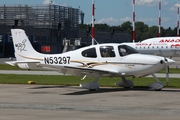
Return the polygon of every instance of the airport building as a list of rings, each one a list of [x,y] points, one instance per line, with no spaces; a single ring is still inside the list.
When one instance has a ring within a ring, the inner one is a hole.
[[[90,45],[91,41],[90,33],[86,31],[81,31],[79,28],[80,20],[82,25],[83,23],[84,15],[79,8],[74,8],[50,4],[48,5],[0,5],[0,57],[10,57],[14,56],[14,50],[12,42],[11,34],[10,29],[17,28],[24,29],[27,35],[33,46],[38,52],[47,53],[61,53],[63,49],[64,39],[68,39],[70,41],[69,44],[74,44],[78,39],[77,46],[81,46]],[[96,40],[101,42],[123,42],[127,42],[132,40],[129,34],[121,33],[115,33],[95,32]]]
[[[20,28],[24,29],[30,40],[33,44],[34,47],[37,51],[51,53],[56,53],[62,50],[62,39],[66,37],[67,38],[79,38],[79,9],[70,7],[66,7],[57,5],[53,5],[49,4],[51,5],[21,5],[5,6],[7,5],[0,6],[0,50],[1,56],[6,56],[4,57],[12,56],[13,51],[12,40],[10,32],[10,29],[15,28]]]

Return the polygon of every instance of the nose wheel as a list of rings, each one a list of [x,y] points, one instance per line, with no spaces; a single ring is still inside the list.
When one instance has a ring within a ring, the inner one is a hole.
[[[154,74],[151,75],[156,79],[157,82],[152,83],[148,84],[148,88],[149,87],[153,90],[160,91],[164,86]]]

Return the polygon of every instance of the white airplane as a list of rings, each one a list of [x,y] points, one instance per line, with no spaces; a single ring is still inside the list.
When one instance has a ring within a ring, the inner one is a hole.
[[[5,63],[12,65],[18,65],[20,68],[27,69],[54,70],[65,74],[69,74],[79,76],[85,76],[81,79],[85,79],[88,75],[88,77],[94,77],[94,81],[82,84],[79,85],[82,87],[91,90],[99,89],[98,79],[102,76],[107,76],[111,77],[118,76],[123,80],[118,82],[115,84],[127,88],[131,87],[135,84],[131,81],[126,79],[126,77],[141,77],[151,75],[158,81],[147,85],[155,90],[161,90],[164,86],[157,78],[154,74],[155,73],[161,70],[166,66],[173,64],[175,61],[168,58],[157,56],[140,54],[138,51],[129,46],[122,44],[101,44],[93,45],[81,48],[76,50],[63,53],[59,54],[45,54],[39,53],[35,51],[27,37],[24,30],[18,29],[11,29],[13,41],[15,52],[15,56],[17,61],[10,61]]]
[[[140,53],[147,54],[157,55],[166,57],[170,57],[171,58],[176,56],[180,56],[180,37],[158,37],[154,38],[150,38],[145,40],[141,42],[129,43],[122,43],[128,45],[139,51]]]

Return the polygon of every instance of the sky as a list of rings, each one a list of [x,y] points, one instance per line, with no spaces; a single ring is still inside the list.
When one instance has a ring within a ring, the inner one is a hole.
[[[170,28],[175,28],[177,25],[177,8],[178,4],[180,6],[178,3],[178,0],[135,0],[135,10],[136,18],[135,16],[136,21],[141,21],[148,25],[149,27],[154,25],[158,26],[159,9],[158,6],[159,1],[161,1],[161,26],[165,28],[172,27]],[[98,23],[103,23],[107,24],[111,26],[118,26],[127,21],[131,21],[132,23],[132,13],[133,11],[132,0],[95,0],[95,24]],[[0,5],[4,5],[5,4],[10,5],[14,5],[19,3],[24,5],[25,4],[30,5],[41,4],[45,4],[45,5],[50,3],[63,6],[67,6],[75,8],[80,8],[81,11],[85,13],[84,19],[84,23],[89,24],[91,23],[92,19],[92,0],[0,0]]]

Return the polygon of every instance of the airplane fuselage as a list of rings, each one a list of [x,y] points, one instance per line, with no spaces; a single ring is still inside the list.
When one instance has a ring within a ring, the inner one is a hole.
[[[140,53],[147,54],[162,56],[167,57],[171,57],[180,56],[180,39],[178,42],[176,39],[176,41],[172,39],[171,41],[167,40],[169,41],[165,40],[157,41],[150,41],[146,40],[141,42],[131,43],[122,43],[128,45],[139,51]]]
[[[57,66],[61,67],[66,66],[66,67],[81,68],[93,69],[101,71],[101,70],[105,71],[109,71],[110,70],[112,72],[106,72],[104,75],[102,72],[102,75],[107,76],[111,76],[112,74],[115,76],[124,76],[122,75],[138,77],[147,75],[150,73],[156,72],[160,70],[165,67],[164,63],[163,62],[164,58],[163,57],[155,56],[150,57],[150,55],[146,55],[140,54],[136,51],[132,51],[126,52],[129,50],[123,51],[120,55],[120,49],[124,50],[125,45],[117,44],[99,44],[101,45],[90,46],[78,49],[74,51],[70,51],[65,53],[59,54],[42,54],[38,53],[36,58],[36,55],[32,58],[23,56],[20,57],[29,58],[32,62],[32,63],[18,63],[19,67],[27,69],[49,69],[48,65],[49,66],[54,66],[54,68],[49,68],[55,70],[59,69]],[[107,49],[109,49],[109,52],[110,56],[102,56],[102,52]],[[39,60],[37,61],[41,63],[39,64],[43,64],[45,65],[40,67],[37,65],[33,64],[33,62]],[[68,74],[73,74],[74,71],[68,70],[70,71],[63,71]],[[133,53],[131,55],[131,52],[135,52]]]

